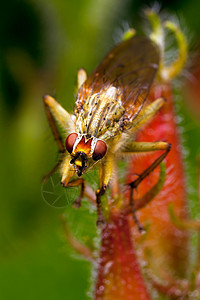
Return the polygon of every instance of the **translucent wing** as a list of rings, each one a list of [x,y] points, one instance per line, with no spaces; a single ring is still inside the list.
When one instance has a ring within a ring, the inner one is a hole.
[[[116,87],[121,98],[122,104],[125,108],[124,119],[130,122],[135,118],[141,109],[148,95],[150,87],[153,81],[159,65],[159,50],[156,44],[147,37],[141,36],[137,36],[122,42],[112,49],[110,53],[104,58],[100,64],[89,76],[78,92],[76,103],[76,109],[78,113],[81,110],[87,98],[91,96],[95,93],[99,93],[99,98],[105,91],[112,86]]]

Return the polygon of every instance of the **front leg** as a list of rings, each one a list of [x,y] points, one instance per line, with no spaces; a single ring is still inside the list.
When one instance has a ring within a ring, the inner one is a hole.
[[[101,196],[104,195],[107,187],[106,185],[102,185],[101,188],[96,191],[96,198],[97,214],[97,220],[96,222],[97,226],[100,226],[105,223],[104,220],[103,214],[102,211]]]
[[[71,159],[70,155],[66,155],[65,159],[63,161],[61,172],[62,176],[61,181],[62,186],[66,188],[75,187],[81,185],[81,191],[79,197],[74,201],[74,205],[77,209],[78,208],[81,206],[81,201],[83,197],[85,189],[85,184],[84,179],[80,178],[73,180],[71,180],[75,172],[73,165],[70,164]]]
[[[62,138],[60,134],[57,126],[56,121],[61,124],[64,129],[71,127],[71,118],[67,111],[52,97],[48,95],[44,95],[43,99],[44,103],[45,110],[48,120],[51,129],[54,137],[59,149],[59,152],[63,154],[64,153],[66,152],[65,146],[64,146]],[[62,162],[62,158],[60,158],[56,165],[53,167],[51,171],[46,174],[43,178],[43,183],[47,181],[50,176],[59,168]]]
[[[111,154],[107,154],[107,156],[103,163],[100,166],[100,189],[97,190],[96,193],[97,217],[97,223],[96,221],[97,226],[104,224],[104,219],[102,211],[101,196],[103,196],[104,195],[109,182],[111,177],[113,173],[114,165],[114,160]],[[82,198],[85,193],[86,187],[84,179],[80,178],[75,180],[70,181],[70,180],[72,176],[72,171],[75,172],[70,164],[65,162],[62,172],[63,172],[61,183],[64,187],[68,188],[77,186],[81,185],[81,192],[78,198],[75,200],[74,205],[76,207],[80,207]]]
[[[114,165],[115,164],[114,161],[113,155],[110,153],[108,153],[103,163],[101,164],[100,169],[100,190],[99,188],[96,192],[96,196],[97,214],[97,226],[104,224],[104,219],[102,211],[101,196],[105,194],[106,189],[113,173]]]
[[[51,129],[59,148],[60,152],[65,152],[65,148],[63,144],[62,139],[59,133],[55,120],[58,122],[65,131],[72,130],[74,125],[70,115],[54,98],[49,95],[44,95],[43,99],[45,107],[46,112]]]

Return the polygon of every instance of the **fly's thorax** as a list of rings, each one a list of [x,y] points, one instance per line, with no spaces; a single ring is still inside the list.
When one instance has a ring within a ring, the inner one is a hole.
[[[116,134],[116,132],[120,130],[120,121],[123,115],[125,110],[122,104],[121,95],[116,87],[110,86],[109,88],[105,87],[98,93],[93,94],[87,97],[83,106],[81,110],[77,111],[75,115],[76,117],[75,125],[78,132],[84,134],[92,136],[104,140]]]
[[[109,138],[106,142],[108,149],[108,154],[115,155],[117,155],[121,150],[126,143],[127,141],[127,134],[123,132],[119,131],[118,134],[117,134],[110,139]]]

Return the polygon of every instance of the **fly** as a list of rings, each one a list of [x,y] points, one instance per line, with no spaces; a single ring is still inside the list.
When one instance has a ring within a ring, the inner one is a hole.
[[[48,95],[44,95],[44,103],[49,122],[60,151],[62,153],[62,157],[53,170],[46,175],[45,180],[60,166],[61,174],[61,182],[64,188],[81,184],[82,188],[80,197],[75,201],[77,206],[79,206],[84,192],[84,181],[81,177],[87,170],[98,164],[100,169],[100,186],[96,193],[97,210],[98,216],[97,225],[104,221],[101,209],[101,197],[105,192],[110,181],[115,167],[118,154],[120,153],[128,155],[134,153],[161,150],[166,151],[156,159],[135,181],[130,183],[130,204],[132,208],[134,218],[140,229],[142,229],[135,215],[133,201],[133,191],[145,177],[149,175],[161,162],[166,156],[170,149],[170,145],[166,142],[145,143],[134,141],[130,142],[133,138],[134,134],[158,112],[165,102],[164,98],[159,98],[149,104],[147,100],[150,88],[154,80],[159,67],[160,59],[160,50],[157,44],[153,42],[150,38],[142,36],[136,36],[124,41],[123,41],[113,48],[94,71],[87,77],[86,73],[82,68],[78,73],[78,85],[79,89],[76,100],[74,114],[70,114],[52,97]],[[56,126],[55,119],[65,131],[67,136],[64,144]],[[76,174],[78,177],[74,182],[71,178]]]

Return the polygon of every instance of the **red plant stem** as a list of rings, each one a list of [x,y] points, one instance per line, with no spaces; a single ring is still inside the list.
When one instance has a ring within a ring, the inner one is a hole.
[[[169,85],[158,85],[152,89],[150,101],[162,96],[167,100],[165,105],[149,124],[138,133],[137,140],[146,142],[161,141],[166,141],[170,143],[172,147],[170,152],[165,159],[166,167],[166,180],[164,186],[159,194],[155,197],[151,203],[138,212],[138,216],[144,225],[147,221],[150,225],[147,236],[143,244],[143,253],[148,252],[148,260],[151,267],[160,278],[162,273],[169,272],[177,276],[184,277],[187,270],[188,260],[188,237],[187,232],[181,231],[172,224],[168,211],[168,204],[173,203],[175,214],[180,218],[186,218],[186,189],[182,155],[181,149],[173,107],[173,102],[171,88]],[[135,179],[135,174],[139,174],[162,152],[156,151],[160,153],[150,153],[134,157],[129,171],[128,182]],[[157,181],[159,177],[159,166],[142,182],[135,193],[135,198],[141,198]],[[138,240],[142,239],[135,230],[135,234]]]
[[[123,299],[130,300],[150,300],[150,297],[140,270],[131,237],[130,229],[130,225],[128,221],[128,217],[122,214],[111,215],[108,222],[106,223],[101,236],[102,240],[100,257],[98,267],[98,274],[96,286],[95,299],[98,300],[119,300]]]

